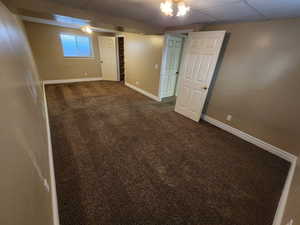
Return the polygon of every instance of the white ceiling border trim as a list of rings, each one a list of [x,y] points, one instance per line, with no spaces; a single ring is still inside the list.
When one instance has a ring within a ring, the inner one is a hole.
[[[65,23],[59,22],[54,20],[38,18],[34,17],[19,15],[20,18],[24,21],[33,22],[38,23],[51,25],[68,28],[78,29],[80,30],[82,26],[82,25],[77,24]],[[91,26],[92,30],[100,32],[116,33],[119,31],[108,29],[96,27],[92,27]]]

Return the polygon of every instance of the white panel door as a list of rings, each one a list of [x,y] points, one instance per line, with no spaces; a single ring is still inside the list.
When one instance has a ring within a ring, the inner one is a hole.
[[[175,111],[195,121],[199,121],[207,95],[207,92],[211,82],[225,35],[225,31],[214,31],[210,32],[190,32],[184,47],[182,64],[180,70],[180,78],[181,78],[178,97],[176,102]]]
[[[164,59],[163,59],[161,75],[161,97],[169,97],[174,95],[177,80],[180,61],[181,51],[182,50],[183,38],[178,37],[169,35],[166,37],[165,46]]]
[[[117,64],[117,58],[116,41],[115,37],[99,36],[98,39],[98,43],[100,54],[100,59],[102,74],[104,80],[118,81]]]

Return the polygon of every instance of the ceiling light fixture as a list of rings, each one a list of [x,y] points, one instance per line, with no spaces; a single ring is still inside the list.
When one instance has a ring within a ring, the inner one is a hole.
[[[185,16],[190,10],[190,7],[186,5],[184,1],[180,0],[166,0],[160,4],[160,8],[163,13],[167,16],[173,16],[174,8],[177,8],[177,11],[176,16],[181,17],[181,16]],[[176,5],[176,7],[173,6]]]
[[[161,11],[167,16],[173,16],[173,4],[172,0],[166,0],[166,1],[161,3],[160,6]]]
[[[190,7],[186,6],[187,5],[183,2],[179,2],[177,5],[178,8],[177,12],[177,16],[179,16],[177,17],[184,16],[190,11]]]

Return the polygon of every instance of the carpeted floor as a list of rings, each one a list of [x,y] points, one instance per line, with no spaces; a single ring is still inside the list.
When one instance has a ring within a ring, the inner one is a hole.
[[[172,103],[158,103],[118,83],[100,81],[83,83],[54,85],[47,85],[46,89],[50,118],[61,225],[202,225],[271,225],[290,164],[285,161],[205,122],[196,123],[174,112]]]

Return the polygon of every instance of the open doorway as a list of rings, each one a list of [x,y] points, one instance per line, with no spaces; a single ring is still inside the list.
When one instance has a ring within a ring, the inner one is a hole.
[[[116,81],[124,81],[125,79],[125,71],[124,48],[124,44],[125,38],[123,35],[111,36],[105,35],[101,35],[99,36],[98,37],[98,42],[100,58],[101,68],[103,79],[103,80]]]
[[[176,97],[178,94],[178,89],[180,80],[179,75],[180,66],[181,62],[182,52],[186,35],[176,34],[165,34],[165,45],[163,55],[161,71],[160,82],[160,98],[164,101],[173,101],[175,104]]]
[[[124,51],[124,36],[117,36],[117,41],[118,49],[117,47],[118,55],[118,67],[119,79],[120,81],[124,81],[125,79],[125,68]]]
[[[100,60],[101,68],[103,80],[116,81],[118,81],[118,66],[117,48],[116,37],[114,36],[107,36],[101,35],[99,36],[98,37],[98,41]]]
[[[172,102],[175,106],[175,111],[195,121],[199,121],[203,110],[204,105],[217,62],[226,31],[205,31],[203,32],[190,32],[187,37],[176,34],[166,34],[165,39],[165,44],[162,62],[160,81],[160,98],[165,102]]]

